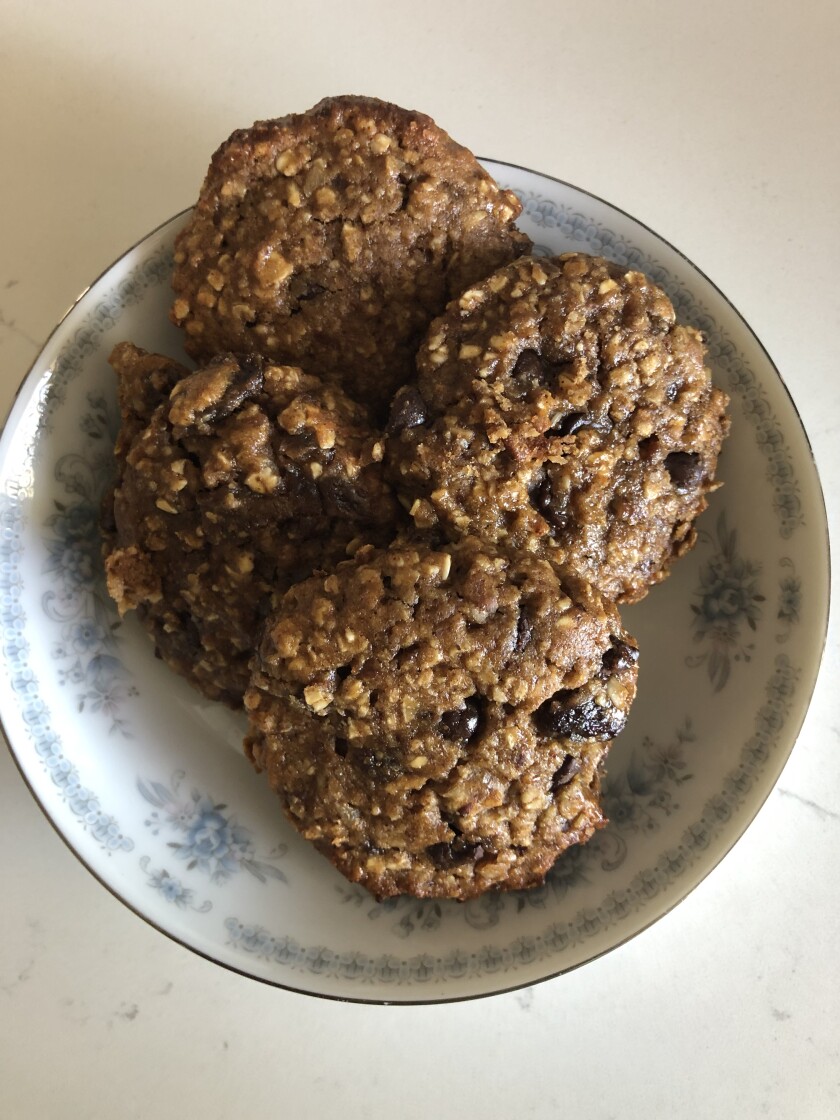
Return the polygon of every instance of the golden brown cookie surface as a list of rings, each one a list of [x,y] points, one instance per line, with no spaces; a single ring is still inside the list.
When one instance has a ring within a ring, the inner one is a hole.
[[[381,473],[381,443],[371,429],[365,409],[295,367],[279,366],[256,359],[225,357],[179,380],[142,426],[135,412],[124,415],[132,437],[124,452],[113,503],[113,521],[106,564],[109,591],[122,612],[135,607],[165,661],[213,699],[239,704],[247,681],[249,659],[258,641],[263,612],[271,593],[345,557],[355,538],[390,540],[399,512]],[[148,357],[138,353],[137,363],[148,364]]]
[[[372,98],[342,97],[325,99],[308,112],[256,123],[252,128],[235,132],[214,156],[192,218],[176,242],[173,320],[185,328],[187,352],[204,361],[218,352],[255,352],[324,375],[340,374],[343,387],[353,397],[383,407],[395,389],[413,375],[415,347],[431,319],[462,289],[525,251],[530,241],[512,225],[521,208],[513,193],[501,190],[472,156],[425,116]]]
[[[346,876],[381,897],[397,894],[467,898],[493,887],[516,888],[539,884],[561,851],[588,838],[603,822],[599,801],[599,767],[624,723],[635,692],[637,650],[612,607],[579,579],[558,573],[549,562],[525,553],[510,553],[469,538],[449,547],[403,537],[386,549],[364,548],[328,575],[317,575],[287,591],[269,617],[245,703],[252,726],[245,748],[279,794],[290,821]]]
[[[452,539],[467,533],[529,549],[549,549],[612,599],[633,602],[666,574],[670,561],[694,544],[694,520],[705,507],[728,422],[724,413],[727,397],[712,385],[699,332],[676,323],[671,301],[642,274],[594,257],[571,253],[557,258],[521,258],[465,292],[431,327],[418,353],[418,385],[401,389],[392,405],[387,453],[392,476],[419,529],[440,526]]]

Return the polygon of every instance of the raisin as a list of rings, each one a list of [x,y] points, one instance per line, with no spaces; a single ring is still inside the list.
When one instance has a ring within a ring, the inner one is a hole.
[[[703,465],[698,453],[692,452],[675,451],[670,453],[665,460],[665,466],[670,476],[675,490],[679,493],[687,493],[698,488],[703,479],[704,474]]]
[[[608,741],[616,737],[623,728],[626,721],[626,712],[611,706],[600,706],[590,696],[576,702],[576,693],[562,690],[538,707],[533,716],[538,731],[548,737],[578,741],[590,740]]]
[[[485,849],[481,843],[466,841],[456,836],[452,841],[439,843],[428,846],[427,851],[434,864],[440,869],[444,870],[468,861],[478,861],[485,855]]]
[[[604,654],[602,658],[603,669],[609,674],[630,667],[638,661],[639,649],[612,635],[612,645]]]
[[[417,389],[412,386],[402,386],[395,395],[391,404],[389,415],[385,430],[388,435],[396,435],[408,429],[419,426],[425,423],[427,418],[427,413],[425,401]]]
[[[478,729],[480,718],[478,706],[474,700],[467,699],[462,708],[453,710],[443,714],[440,719],[441,732],[445,738],[451,741],[457,741],[468,742],[475,734]]]

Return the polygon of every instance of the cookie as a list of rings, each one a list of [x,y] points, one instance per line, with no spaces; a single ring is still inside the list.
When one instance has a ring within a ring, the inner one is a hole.
[[[219,352],[258,353],[323,376],[337,376],[353,398],[383,407],[398,386],[413,375],[415,349],[429,323],[459,291],[525,251],[531,243],[513,224],[522,207],[512,192],[501,190],[468,150],[457,144],[428,117],[369,97],[341,97],[325,99],[308,112],[260,122],[234,133],[214,155],[192,217],[176,240],[172,319],[185,328],[185,347],[193,357],[204,360]]]
[[[117,376],[119,406],[120,410],[120,426],[114,450],[118,462],[122,461],[137,435],[145,428],[158,405],[165,401],[177,383],[190,375],[192,371],[180,363],[164,355],[149,352],[126,341],[116,345],[109,356],[108,361]]]
[[[643,274],[599,258],[574,253],[546,259],[521,258],[463,293],[431,327],[418,352],[418,384],[401,388],[392,404],[387,455],[393,479],[418,528],[441,527],[453,540],[464,533],[554,555],[615,601],[631,602],[639,599],[696,540],[695,522],[713,488],[718,455],[728,428],[725,393],[713,386],[699,331],[677,323],[670,299]]]
[[[176,383],[189,375],[190,370],[181,364],[163,355],[148,352],[129,342],[121,342],[114,347],[108,360],[117,375],[120,424],[114,448],[117,476],[121,476],[126,455],[138,434],[145,428],[158,405],[166,399]],[[115,546],[116,528],[114,521],[114,485],[106,491],[102,501],[100,522],[105,556]]]
[[[122,373],[123,416],[130,442],[120,436],[119,472],[106,538],[106,572],[109,591],[122,613],[133,608],[154,639],[159,656],[208,696],[238,706],[248,680],[248,667],[271,593],[338,561],[363,540],[390,540],[399,511],[381,472],[382,446],[370,427],[366,409],[297,368],[271,364],[260,359],[224,357],[178,381],[142,427],[126,384],[126,351],[114,363]],[[138,352],[128,366],[148,366],[156,361]]]
[[[268,618],[244,704],[251,723],[245,749],[278,794],[288,818],[348,879],[362,884],[379,898],[405,893],[420,897],[471,898],[490,888],[521,888],[539,884],[562,850],[587,840],[604,822],[599,800],[599,773],[611,742],[623,727],[635,692],[637,648],[620,624],[616,609],[576,576],[558,572],[548,560],[465,539],[446,547],[401,537],[386,549],[364,548],[330,574],[314,576],[285,592]]]

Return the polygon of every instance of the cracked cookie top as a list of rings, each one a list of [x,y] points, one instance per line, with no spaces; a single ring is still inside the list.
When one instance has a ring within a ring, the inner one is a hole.
[[[300,369],[249,358],[220,357],[201,370],[179,378],[147,418],[142,411],[158,399],[143,373],[166,366],[166,360],[123,345],[113,359],[121,378],[124,432],[119,441],[118,478],[106,529],[106,570],[109,590],[122,613],[134,607],[166,662],[212,698],[239,705],[248,677],[248,667],[270,593],[341,559],[362,540],[391,540],[399,509],[381,473],[382,444],[373,431],[364,408]]]
[[[616,609],[582,581],[534,555],[512,552],[468,538],[448,546],[402,537],[386,549],[363,548],[328,575],[316,575],[279,596],[268,618],[245,702],[251,725],[245,748],[279,794],[288,818],[344,875],[382,897],[397,894],[469,898],[491,887],[518,888],[538,884],[561,851],[588,838],[603,822],[599,801],[599,769],[611,742],[622,729],[635,691],[637,649],[621,626]]]
[[[414,375],[414,350],[431,319],[466,287],[526,250],[531,242],[512,225],[522,207],[512,192],[500,189],[467,149],[456,143],[428,117],[369,97],[326,98],[308,112],[260,122],[234,133],[214,155],[193,215],[176,240],[172,320],[185,328],[185,347],[192,356],[204,360],[221,351],[256,352],[324,376],[338,376],[350,396],[383,408],[397,387]]]

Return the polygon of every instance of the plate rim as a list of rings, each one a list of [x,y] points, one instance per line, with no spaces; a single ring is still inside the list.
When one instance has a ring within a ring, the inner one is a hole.
[[[396,992],[394,999],[318,991],[256,973],[215,956],[163,926],[109,884],[58,825],[31,782],[8,733],[3,711],[0,709],[0,729],[19,775],[53,830],[79,862],[110,895],[157,932],[206,961],[253,981],[301,995],[342,1003],[381,1006],[423,1006],[466,1002],[507,994],[553,980],[593,962],[624,945],[660,921],[685,900],[719,866],[748,831],[776,786],[798,740],[817,685],[826,646],[830,616],[832,571],[830,538],[824,491],[813,447],[797,405],[776,363],[752,326],[718,285],[682,251],[646,223],[610,201],[567,180],[509,161],[477,156],[481,165],[518,171],[552,183],[591,200],[631,222],[673,252],[685,266],[701,278],[727,306],[758,347],[783,390],[810,459],[812,483],[824,541],[820,556],[825,562],[825,585],[818,590],[823,607],[820,639],[809,644],[811,670],[803,687],[800,717],[790,729],[789,744],[766,791],[759,798],[735,837],[724,842],[720,851],[688,889],[642,925],[584,959],[532,979],[462,994],[407,998]],[[170,216],[133,242],[82,289],[50,331],[16,388],[0,428],[0,449],[6,441],[12,416],[24,398],[24,390],[37,371],[41,377],[53,375],[52,369],[38,371],[42,358],[68,319],[91,290],[134,251],[192,209],[189,205]],[[809,665],[803,663],[802,670],[807,673]]]

